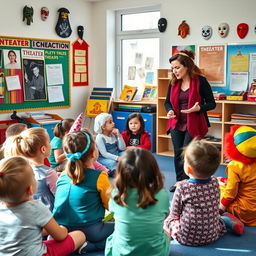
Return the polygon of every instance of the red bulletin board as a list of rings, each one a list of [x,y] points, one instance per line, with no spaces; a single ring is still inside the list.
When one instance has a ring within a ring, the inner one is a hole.
[[[88,50],[89,46],[86,42],[86,41],[78,39],[72,44],[73,48],[72,54],[73,53],[72,59],[73,57],[73,86],[87,86],[88,84]]]

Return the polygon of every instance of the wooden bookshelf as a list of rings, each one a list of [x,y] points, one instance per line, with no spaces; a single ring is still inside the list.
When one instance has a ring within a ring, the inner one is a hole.
[[[210,112],[222,113],[222,117],[221,121],[210,121],[211,127],[210,127],[207,135],[210,135],[222,139],[219,141],[206,141],[215,145],[220,148],[221,154],[221,164],[226,164],[223,152],[224,144],[224,134],[230,131],[230,126],[235,125],[244,125],[254,127],[256,130],[256,123],[244,122],[243,123],[231,121],[231,113],[243,113],[256,114],[256,102],[242,101],[217,100],[216,103],[217,104],[215,109]],[[169,69],[158,69],[158,84],[157,107],[157,116],[156,125],[157,129],[156,142],[156,152],[160,155],[173,156],[173,152],[172,145],[171,136],[166,134],[167,116],[166,111],[164,107],[164,103],[166,96],[170,79],[168,77]]]

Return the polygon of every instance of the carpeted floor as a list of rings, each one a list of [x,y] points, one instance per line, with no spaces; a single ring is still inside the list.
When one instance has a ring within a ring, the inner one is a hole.
[[[246,227],[244,235],[239,237],[230,233],[226,234],[217,241],[207,246],[195,247],[184,246],[179,244],[175,241],[171,241],[170,250],[170,256],[234,256],[256,256],[256,227]],[[173,158],[164,156],[154,155],[157,159],[160,169],[164,175],[165,179],[165,186],[168,191],[169,187],[175,183],[175,176],[173,164]],[[214,176],[226,176],[225,171],[225,166],[220,166]],[[95,252],[93,253],[87,253],[83,256],[103,256],[105,252]],[[170,193],[170,200],[172,199],[173,193]],[[143,252],[141,252],[141,256],[144,256]]]

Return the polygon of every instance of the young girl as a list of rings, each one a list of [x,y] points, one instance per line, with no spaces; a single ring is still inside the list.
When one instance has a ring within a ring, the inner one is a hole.
[[[49,159],[50,165],[53,169],[54,168],[61,164],[66,158],[64,153],[63,152],[62,141],[64,137],[69,131],[71,127],[74,122],[74,119],[65,119],[60,122],[54,127],[54,137],[51,141],[51,153],[48,159]],[[60,171],[65,167],[63,166],[59,168],[61,169],[60,170],[56,169],[56,171]]]
[[[256,161],[256,130],[247,126],[232,126],[230,133],[225,134],[225,156],[230,160],[231,160],[227,167],[227,175],[228,177],[226,187],[221,186],[221,200],[220,209],[224,212],[226,210],[234,215],[246,225],[252,226],[256,226]]]
[[[123,138],[119,132],[119,130],[114,128],[115,123],[114,123],[111,115],[107,113],[102,113],[95,117],[94,130],[98,135],[96,137],[96,142],[99,152],[99,156],[98,161],[103,165],[107,167],[110,171],[108,173],[111,177],[115,171],[118,159],[126,148]]]
[[[152,154],[148,151],[140,148],[135,148],[126,151],[119,161],[117,168],[117,172],[115,180],[115,188],[113,189],[109,205],[109,210],[114,214],[115,220],[115,228],[114,232],[107,240],[105,255],[109,256],[116,255],[128,255],[139,256],[143,255],[152,256],[165,256],[169,255],[169,240],[163,229],[163,222],[169,212],[169,200],[167,191],[163,187],[163,178],[156,161]]]
[[[114,227],[114,223],[108,223],[101,221],[104,217],[105,211],[108,207],[109,196],[106,192],[110,185],[107,174],[108,173],[93,169],[93,164],[98,156],[98,151],[92,136],[88,131],[72,132],[65,136],[63,143],[65,153],[68,160],[64,171],[59,178],[57,182],[57,188],[53,213],[54,218],[56,219],[58,223],[67,227],[69,231],[76,230],[78,229],[83,231],[87,237],[88,243],[82,253],[97,250],[103,250],[105,247],[106,238],[113,232]]]
[[[81,246],[85,241],[85,237],[83,233],[78,230],[68,234],[66,228],[58,225],[52,216],[50,211],[40,201],[31,199],[37,188],[37,185],[33,171],[27,160],[22,157],[13,157],[0,160],[0,199],[2,202],[0,205],[0,247],[1,255],[19,255],[48,256],[52,255],[57,256],[63,256],[68,255]],[[41,234],[45,235],[49,234],[53,239],[46,241],[42,241]]]
[[[131,148],[140,147],[145,149],[150,150],[151,147],[150,136],[148,132],[145,129],[144,121],[142,117],[139,113],[133,113],[129,115],[129,116],[126,123],[126,130],[122,132],[122,136],[124,140],[127,147],[126,146],[127,149]]]
[[[34,195],[34,199],[38,199],[42,201],[52,212],[54,201],[54,196],[56,189],[57,175],[55,171],[44,165],[44,159],[48,157],[50,153],[51,149],[50,141],[49,136],[47,132],[44,128],[39,127],[35,127],[26,130],[22,132],[18,135],[10,137],[6,140],[4,148],[4,152],[5,156],[16,156],[20,155],[26,157],[30,162],[32,166],[38,185],[38,189]]]
[[[194,246],[205,245],[215,241],[226,232],[225,225],[219,214],[219,203],[220,193],[217,178],[213,176],[220,163],[220,154],[218,149],[214,145],[198,140],[193,140],[187,147],[184,152],[184,167],[185,173],[191,178],[188,180],[184,180],[178,184],[172,202],[170,214],[165,221],[165,230],[175,239],[182,244],[190,246]]]

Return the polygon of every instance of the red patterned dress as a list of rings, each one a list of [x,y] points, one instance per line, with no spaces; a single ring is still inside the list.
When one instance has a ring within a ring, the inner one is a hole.
[[[196,246],[205,245],[215,241],[226,232],[226,227],[220,216],[219,211],[220,192],[218,182],[216,177],[213,176],[206,180],[191,179],[182,181],[177,187],[173,198],[171,207],[170,214],[165,221],[165,230],[175,239],[182,244],[190,246]]]

